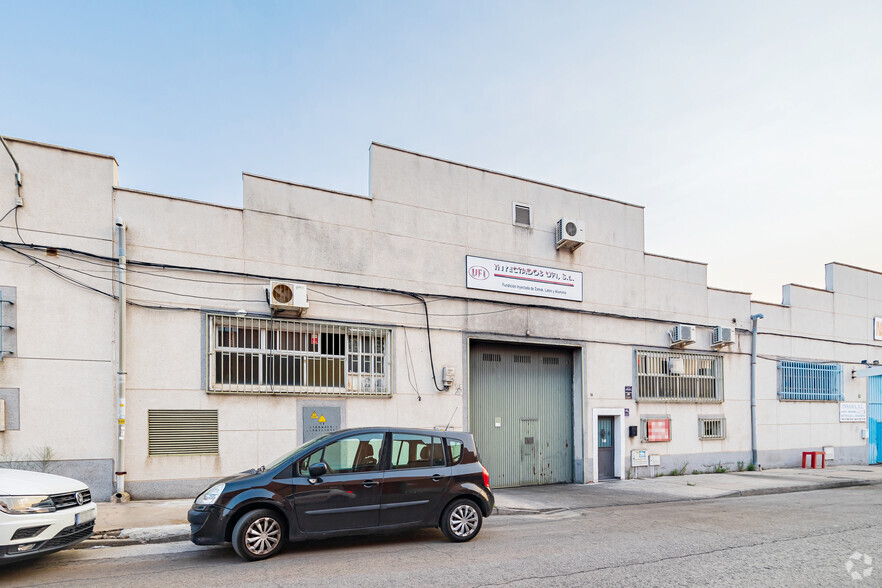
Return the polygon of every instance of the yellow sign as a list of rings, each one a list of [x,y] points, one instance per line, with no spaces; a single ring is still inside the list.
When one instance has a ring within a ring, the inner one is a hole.
[[[318,420],[321,423],[325,423],[326,421],[326,419],[324,415],[321,415]]]
[[[874,317],[874,340],[878,341],[882,341],[882,317]]]
[[[318,417],[317,413],[314,410],[311,416],[311,419],[317,419]]]

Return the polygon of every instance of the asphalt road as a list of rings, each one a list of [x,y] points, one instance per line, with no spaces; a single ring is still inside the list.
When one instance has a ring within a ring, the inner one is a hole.
[[[595,585],[674,586],[882,586],[882,486],[871,486],[790,494],[588,509],[539,515],[489,517],[479,537],[466,544],[449,544],[436,528],[391,536],[338,539],[292,545],[277,558],[252,564],[240,561],[230,547],[201,548],[185,543],[71,550],[0,569],[0,586],[255,586],[572,586]],[[849,559],[856,553],[873,558],[869,566],[864,559]],[[861,580],[854,580],[849,572],[861,574]]]

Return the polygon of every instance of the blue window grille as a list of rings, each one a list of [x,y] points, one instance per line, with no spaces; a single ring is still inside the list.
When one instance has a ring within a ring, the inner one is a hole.
[[[791,361],[780,361],[778,365],[778,395],[780,400],[835,401],[843,401],[843,370],[841,365],[835,364],[825,364]]]

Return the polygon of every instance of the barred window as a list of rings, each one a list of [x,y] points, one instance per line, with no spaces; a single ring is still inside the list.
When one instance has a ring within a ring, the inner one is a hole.
[[[844,400],[842,389],[843,385],[843,370],[841,365],[835,364],[826,364],[791,361],[779,361],[778,366],[778,394],[780,400],[835,401],[840,401]]]
[[[722,417],[699,417],[699,439],[724,439],[726,436],[726,419]]]
[[[311,321],[208,315],[209,391],[251,394],[337,395],[389,396],[391,392],[390,369],[390,351],[391,331],[387,329]]]
[[[720,355],[664,351],[636,350],[636,401],[693,402],[719,403],[723,401],[723,376],[722,359]]]

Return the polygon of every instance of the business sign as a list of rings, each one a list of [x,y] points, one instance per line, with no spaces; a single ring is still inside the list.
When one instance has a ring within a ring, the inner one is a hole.
[[[874,317],[874,340],[878,341],[882,341],[882,317]]]
[[[866,405],[865,403],[846,403],[844,402],[839,404],[840,412],[839,422],[865,422],[867,418]]]
[[[490,259],[472,256],[466,256],[466,284],[467,288],[551,298],[581,302],[583,298],[583,277],[581,272]]]

